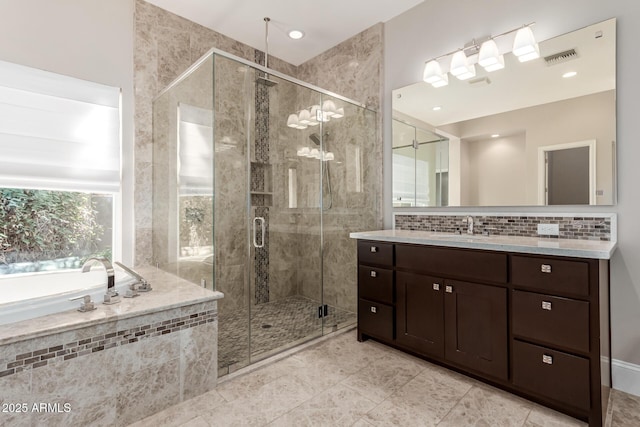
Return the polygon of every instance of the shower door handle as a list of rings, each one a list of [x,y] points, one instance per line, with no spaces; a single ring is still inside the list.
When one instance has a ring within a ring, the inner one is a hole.
[[[262,248],[264,247],[265,231],[265,219],[262,217],[255,217],[253,221],[253,244],[255,248]],[[258,222],[260,223],[261,235],[261,239],[260,244],[258,244],[257,239],[257,230],[256,223]]]

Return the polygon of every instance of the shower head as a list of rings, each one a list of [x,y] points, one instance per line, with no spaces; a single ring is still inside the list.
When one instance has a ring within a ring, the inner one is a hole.
[[[309,139],[315,144],[319,146],[321,142],[321,139],[318,133],[313,133],[309,135]],[[323,136],[326,138],[329,136],[329,132],[325,132]]]
[[[265,42],[264,63],[264,67],[268,69],[268,61],[269,53],[268,44],[268,33],[270,18],[265,16],[264,20],[265,24]],[[268,87],[272,87],[278,83],[269,79],[269,75],[265,72],[263,76],[258,76],[256,79],[256,83],[262,84]]]

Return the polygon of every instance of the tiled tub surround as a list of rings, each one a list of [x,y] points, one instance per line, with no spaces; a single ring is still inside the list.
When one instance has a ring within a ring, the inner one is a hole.
[[[474,233],[481,235],[487,231],[489,235],[533,237],[539,238],[544,237],[559,239],[596,240],[606,241],[615,240],[616,230],[616,216],[611,214],[595,215],[569,214],[552,214],[548,215],[534,214],[484,214],[470,213],[466,214],[394,213],[394,229],[399,230],[410,230],[451,233],[458,231],[466,232],[468,216],[473,216]],[[559,224],[559,236],[539,236],[537,232],[537,224]]]
[[[125,425],[155,413],[168,406],[201,394],[214,388],[217,380],[217,300],[223,295],[196,286],[169,274],[151,269],[141,269],[140,273],[151,282],[154,290],[132,299],[122,299],[119,304],[108,306],[100,304],[95,311],[84,313],[70,311],[0,326],[0,405],[7,410],[0,412],[0,425],[24,426],[47,425]],[[18,413],[18,408],[27,410]]]

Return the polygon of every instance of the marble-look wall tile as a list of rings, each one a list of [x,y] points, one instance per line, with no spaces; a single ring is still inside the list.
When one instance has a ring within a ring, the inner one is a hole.
[[[158,412],[171,405],[177,404],[180,400],[180,366],[179,359],[174,359],[160,366],[149,367],[128,375],[126,381],[120,381],[117,386],[118,392],[115,402],[116,409],[118,416],[117,425],[126,426],[135,421]]]
[[[335,46],[314,58],[298,66],[298,78],[305,81],[360,102],[375,110],[379,110],[381,105],[383,65],[384,25],[380,23]]]
[[[181,389],[182,393],[181,400],[186,400],[200,395],[215,388],[217,381],[218,363],[217,350],[217,345],[212,345],[212,338],[218,336],[217,322],[214,322],[185,330],[180,333],[180,345],[182,350],[180,354],[181,384]]]
[[[152,262],[152,229],[139,227],[135,231],[136,238],[135,259],[135,265],[138,266],[150,265]]]

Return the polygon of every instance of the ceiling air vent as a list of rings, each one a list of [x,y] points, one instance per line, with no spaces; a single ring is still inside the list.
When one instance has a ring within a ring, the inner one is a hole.
[[[578,58],[578,54],[575,49],[570,49],[565,51],[554,54],[544,57],[545,63],[550,66],[559,64],[567,62]]]

